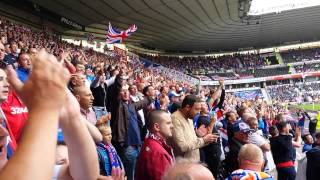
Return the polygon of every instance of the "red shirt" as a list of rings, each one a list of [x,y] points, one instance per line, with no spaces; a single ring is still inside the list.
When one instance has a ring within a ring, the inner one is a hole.
[[[165,142],[165,141],[154,135],[148,135],[150,136],[146,138],[141,150],[136,166],[135,177],[135,179],[142,180],[161,180],[164,174],[168,168],[172,166],[174,162],[174,158],[172,148],[168,145]]]
[[[8,125],[8,130],[12,132],[12,136],[14,136],[10,138],[13,139],[13,137],[16,142],[19,142],[20,136],[22,132],[22,130],[28,117],[28,112],[27,108],[18,97],[15,92],[11,91],[10,91],[8,95],[8,99],[1,104],[1,107],[6,117],[6,118]]]

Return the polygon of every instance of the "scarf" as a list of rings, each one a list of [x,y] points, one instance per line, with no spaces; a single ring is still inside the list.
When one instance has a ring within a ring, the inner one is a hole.
[[[239,169],[235,171],[227,178],[224,180],[274,180],[274,178],[270,175],[264,172],[257,172],[249,170]]]
[[[118,155],[115,149],[112,145],[113,144],[108,144],[106,145],[102,143],[100,143],[97,145],[97,149],[99,157],[99,161],[101,175],[109,176],[112,174],[120,174],[122,170],[123,166],[121,160]]]
[[[175,162],[174,155],[172,147],[168,145],[164,139],[150,132],[147,136],[146,138],[150,138],[160,143],[163,148],[168,152],[170,153],[171,157],[171,164],[175,164],[173,163]]]

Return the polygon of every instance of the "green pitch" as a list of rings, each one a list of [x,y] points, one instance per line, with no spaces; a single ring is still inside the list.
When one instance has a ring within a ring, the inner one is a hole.
[[[303,105],[298,105],[294,106],[297,108],[302,109],[309,111],[320,111],[320,104],[313,104],[315,105],[311,104],[305,104]]]

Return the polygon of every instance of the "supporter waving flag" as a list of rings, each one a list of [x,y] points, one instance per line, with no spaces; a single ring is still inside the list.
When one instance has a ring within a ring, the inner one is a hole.
[[[106,37],[106,42],[109,44],[117,43],[121,43],[128,37],[137,30],[137,26],[135,25],[130,26],[127,30],[123,31],[118,31],[117,29],[113,28],[110,22],[109,23],[108,29]]]

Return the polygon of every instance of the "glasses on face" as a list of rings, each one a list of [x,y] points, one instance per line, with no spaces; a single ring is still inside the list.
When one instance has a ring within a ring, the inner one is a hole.
[[[251,131],[247,131],[245,132],[241,132],[242,135],[247,136],[251,135],[253,133]]]

